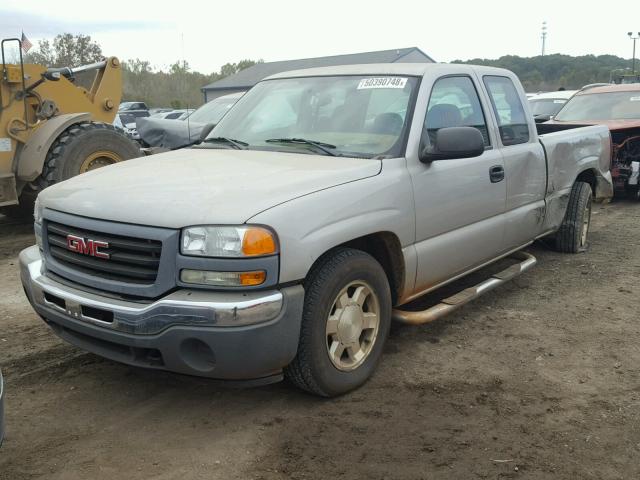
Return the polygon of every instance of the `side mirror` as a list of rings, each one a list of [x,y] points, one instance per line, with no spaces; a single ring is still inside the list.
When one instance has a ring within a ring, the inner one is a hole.
[[[427,163],[438,160],[469,158],[480,156],[484,151],[484,140],[481,132],[477,129],[473,127],[448,127],[439,129],[436,133],[436,138],[432,145],[425,146],[420,153],[420,161]]]
[[[217,125],[214,123],[210,123],[205,125],[201,131],[199,136],[198,143],[202,143],[207,137],[215,127]]]

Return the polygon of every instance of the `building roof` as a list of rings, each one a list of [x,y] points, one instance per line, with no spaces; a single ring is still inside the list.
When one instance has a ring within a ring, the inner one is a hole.
[[[317,67],[356,64],[388,63],[405,62],[418,62],[427,63],[435,61],[417,47],[406,48],[341,55],[293,60],[260,63],[205,86],[201,90],[213,91],[217,90],[248,89],[266,77],[282,72]]]

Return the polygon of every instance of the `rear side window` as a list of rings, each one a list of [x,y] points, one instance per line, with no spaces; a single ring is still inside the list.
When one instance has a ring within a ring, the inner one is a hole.
[[[490,145],[485,118],[477,92],[471,79],[466,76],[454,76],[438,79],[434,85],[428,105],[425,121],[425,128],[429,136],[430,142],[434,141],[436,132],[441,128],[467,126],[477,128],[482,134],[486,146]]]
[[[484,76],[484,82],[489,94],[494,111],[498,122],[500,134],[503,145],[507,146],[519,144],[528,142],[530,137],[529,127],[523,105],[512,81],[508,77],[494,76]]]

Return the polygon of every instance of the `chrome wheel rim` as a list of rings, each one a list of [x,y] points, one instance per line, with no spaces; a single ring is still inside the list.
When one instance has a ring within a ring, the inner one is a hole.
[[[590,227],[591,207],[591,202],[588,202],[585,208],[582,228],[581,233],[581,244],[580,242],[581,247],[585,247],[587,243],[588,232]]]
[[[328,316],[326,326],[326,344],[329,357],[332,363],[338,370],[349,371],[358,368],[368,357],[374,347],[380,324],[380,302],[373,290],[366,282],[358,280],[350,283],[339,292],[334,301]]]

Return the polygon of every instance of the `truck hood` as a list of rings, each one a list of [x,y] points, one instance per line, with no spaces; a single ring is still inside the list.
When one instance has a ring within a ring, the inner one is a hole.
[[[39,200],[44,208],[87,217],[136,224],[172,228],[203,224],[241,224],[258,213],[289,200],[338,185],[377,175],[381,169],[381,160],[324,156],[307,154],[244,150],[208,149],[184,149],[127,161],[89,172],[52,186],[40,193]]]

